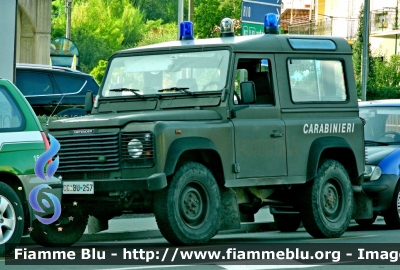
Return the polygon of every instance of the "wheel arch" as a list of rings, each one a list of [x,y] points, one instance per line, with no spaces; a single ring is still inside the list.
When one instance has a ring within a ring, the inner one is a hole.
[[[194,161],[204,165],[212,172],[219,186],[224,186],[224,176],[221,157],[215,145],[210,139],[202,137],[187,137],[185,138],[181,138],[173,141],[168,150],[164,170],[165,174],[168,176],[172,175],[180,165],[186,162],[190,161]]]
[[[353,151],[351,147],[347,141],[343,138],[339,137],[325,137],[314,140],[311,146],[308,158],[307,169],[307,181],[312,180],[317,174],[318,169],[320,166],[322,161],[326,159],[333,159],[338,161],[344,166],[348,173],[351,181],[353,185],[361,185],[363,179],[359,177],[360,173],[358,170],[356,159]]]
[[[28,220],[30,222],[24,222],[24,230],[31,226],[32,218],[33,214],[27,202],[27,199],[24,192],[24,189],[21,181],[16,175],[6,172],[0,172],[0,182],[2,182],[6,184],[12,188],[19,198],[22,204],[24,215],[24,221]],[[22,187],[22,191],[17,188]]]

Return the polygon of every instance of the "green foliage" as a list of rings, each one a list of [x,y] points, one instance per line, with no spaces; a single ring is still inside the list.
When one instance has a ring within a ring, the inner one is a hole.
[[[98,63],[98,65],[94,68],[93,69],[90,73],[94,77],[96,81],[100,84],[103,78],[106,68],[108,61],[104,60],[100,60]]]
[[[353,63],[358,97],[361,98],[362,92],[361,94],[362,82],[362,64],[363,44],[364,38],[363,34],[364,28],[364,8],[362,4],[359,13],[359,23],[357,31],[357,37],[354,43],[352,48],[353,54]],[[375,76],[375,60],[372,56],[370,43],[368,43],[369,64],[368,71],[367,89],[371,89],[374,88]]]
[[[71,32],[71,38],[77,46],[80,52],[80,70],[87,72],[91,71],[98,63],[101,60],[107,59],[113,53],[118,50],[133,47],[141,40],[143,34],[142,30],[144,26],[142,12],[134,7],[129,0],[77,0],[73,2]],[[52,38],[65,35],[65,11],[62,11],[64,4],[64,0],[58,0],[53,3],[53,19]]]
[[[131,0],[135,7],[143,11],[145,20],[157,20],[161,19],[164,23],[176,23],[178,14],[178,0],[162,0],[162,5],[160,0]],[[186,1],[185,6],[187,8],[187,0]]]
[[[173,23],[162,24],[162,20],[160,19],[155,21],[151,20],[147,21],[144,29],[146,34],[144,35],[142,40],[138,43],[138,46],[143,46],[158,43],[169,41],[177,40],[177,24]]]
[[[228,17],[237,21],[235,22],[239,22],[241,13],[241,0],[202,0],[195,8],[195,14],[194,25],[195,35],[200,38],[215,37],[219,36],[218,27],[216,28],[215,26],[219,26],[222,19]],[[236,23],[237,32],[239,32],[238,27],[238,23]]]

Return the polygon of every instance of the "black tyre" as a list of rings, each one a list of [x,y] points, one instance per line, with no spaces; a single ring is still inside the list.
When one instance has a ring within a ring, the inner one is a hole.
[[[156,192],[154,204],[154,212],[159,229],[166,240],[173,244],[179,245],[184,243],[184,245],[205,243],[217,233],[219,227],[221,206],[219,189],[214,177],[210,171],[204,166],[198,163],[190,162],[179,168],[177,172],[173,175],[172,180],[168,187]]]
[[[353,194],[349,177],[347,172],[342,164],[334,160],[326,160],[320,167],[314,180],[305,184],[303,192],[301,195],[302,200],[301,209],[302,222],[308,233],[314,237],[319,238],[334,238],[339,237],[345,232],[349,225],[353,209]]]
[[[33,220],[32,226],[33,230],[31,231],[30,236],[37,244],[47,247],[67,247],[72,245],[78,241],[81,237],[84,232],[88,222],[88,215],[83,214],[75,205],[75,208],[69,208],[63,207],[61,216],[57,221],[51,224],[47,225],[41,223],[37,220]]]
[[[15,192],[11,187],[4,183],[0,182],[0,256],[4,256],[12,251],[19,243],[23,233],[24,225],[24,215],[22,206],[21,202],[19,198]]]
[[[299,227],[301,223],[301,216],[298,214],[274,214],[274,221],[276,226],[279,231],[284,232],[296,232]]]
[[[369,219],[355,219],[356,223],[361,226],[366,227],[370,226],[376,221],[377,215],[375,214],[373,214],[373,217]]]
[[[396,188],[395,189],[390,207],[385,213],[384,215],[384,219],[387,226],[388,227],[392,229],[400,229],[400,184],[397,184]]]

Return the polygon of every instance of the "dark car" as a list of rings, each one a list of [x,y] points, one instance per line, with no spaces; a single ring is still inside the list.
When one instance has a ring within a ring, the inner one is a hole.
[[[365,145],[366,157],[365,180],[362,186],[363,190],[373,199],[373,218],[365,220],[355,220],[359,225],[369,225],[373,223],[378,215],[383,216],[386,223],[390,228],[395,228],[400,229],[400,182],[399,184],[400,170],[400,100],[381,100],[377,101],[360,102],[360,117],[365,120]]]
[[[16,64],[16,84],[29,102],[37,115],[49,115],[53,114],[71,116],[79,116],[87,114],[83,109],[85,98],[86,91],[92,91],[94,96],[97,95],[99,86],[91,75],[75,70],[68,68],[53,66],[30,64]]]

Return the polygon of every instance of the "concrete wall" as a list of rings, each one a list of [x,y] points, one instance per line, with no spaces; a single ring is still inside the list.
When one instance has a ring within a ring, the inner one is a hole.
[[[50,48],[51,26],[51,10],[52,0],[18,0],[17,25],[17,40],[16,45],[17,49],[16,54],[17,63],[25,63],[50,64]]]

